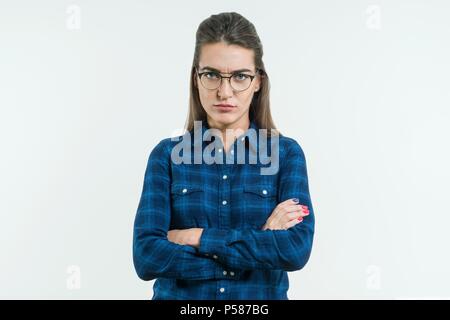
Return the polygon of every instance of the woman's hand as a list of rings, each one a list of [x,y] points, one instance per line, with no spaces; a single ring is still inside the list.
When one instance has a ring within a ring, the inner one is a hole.
[[[262,229],[263,230],[286,230],[290,228],[303,221],[303,217],[309,215],[309,210],[307,206],[302,205],[298,204],[298,199],[289,199],[285,201],[278,204],[266,222]]]
[[[169,241],[175,243],[182,245],[189,245],[198,248],[200,244],[200,240],[203,229],[201,228],[192,228],[188,229],[176,229],[168,231],[168,236],[167,236]]]

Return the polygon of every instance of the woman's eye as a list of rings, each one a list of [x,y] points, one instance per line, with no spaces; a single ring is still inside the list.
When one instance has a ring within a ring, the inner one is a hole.
[[[247,79],[249,76],[245,74],[237,74],[233,76],[234,79],[239,81],[243,81]]]
[[[211,79],[217,79],[220,77],[216,74],[218,73],[208,72],[206,73],[205,74],[206,78]]]

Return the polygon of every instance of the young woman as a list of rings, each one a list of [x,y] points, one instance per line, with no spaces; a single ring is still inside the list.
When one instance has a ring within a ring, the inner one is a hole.
[[[309,259],[313,243],[314,217],[309,191],[305,158],[302,148],[294,139],[285,136],[276,130],[271,117],[269,97],[269,80],[262,60],[263,48],[253,24],[239,14],[233,12],[213,15],[201,23],[196,33],[196,43],[191,75],[190,102],[185,134],[179,137],[163,139],[150,153],[145,174],[143,188],[134,224],[133,247],[134,266],[139,277],[144,280],[155,280],[153,299],[286,299],[289,285],[287,272],[302,269]]]

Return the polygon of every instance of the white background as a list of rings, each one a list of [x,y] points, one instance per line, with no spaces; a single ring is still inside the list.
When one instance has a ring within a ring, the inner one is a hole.
[[[290,273],[289,299],[338,299],[450,298],[449,217],[449,187],[450,87],[450,4],[445,1],[266,1],[0,1],[0,285],[0,298],[48,299],[151,299],[153,282],[141,281],[135,273],[132,261],[132,231],[148,155],[157,142],[183,127],[187,113],[189,73],[194,53],[195,33],[200,22],[216,12],[237,11],[253,22],[264,45],[264,60],[271,82],[271,98],[274,120],[281,132],[297,140],[306,154],[311,195],[316,216],[316,229],[312,258],[303,270]]]

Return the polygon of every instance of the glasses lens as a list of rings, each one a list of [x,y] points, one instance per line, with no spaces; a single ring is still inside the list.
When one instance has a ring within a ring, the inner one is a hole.
[[[236,74],[231,77],[231,85],[235,91],[242,91],[247,89],[250,86],[251,82],[252,81],[250,76],[245,74]]]
[[[216,89],[219,87],[221,80],[221,78],[219,74],[211,72],[207,72],[207,73],[202,74],[201,78],[201,82],[203,86],[207,89]]]

